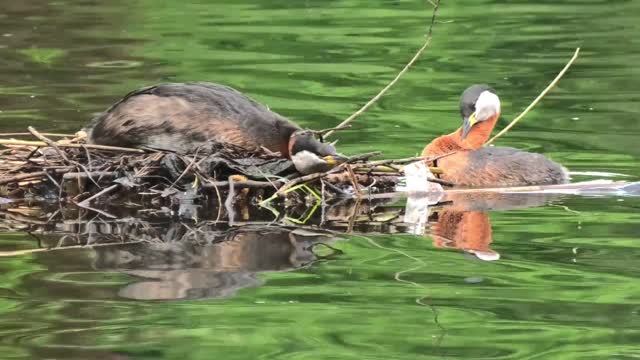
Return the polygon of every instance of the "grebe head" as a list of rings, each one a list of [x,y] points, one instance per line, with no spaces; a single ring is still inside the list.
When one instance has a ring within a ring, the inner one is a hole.
[[[495,120],[500,116],[501,110],[501,106],[499,98],[494,90],[490,86],[482,84],[483,85],[473,85],[467,88],[463,93],[460,100],[460,111],[463,118],[462,139],[466,138],[473,126],[481,122],[491,120]]]
[[[289,143],[289,153],[292,161],[298,172],[302,174],[308,174],[326,171],[346,161],[347,158],[337,153],[335,147],[330,144],[319,142],[312,131],[305,130],[301,130],[293,133],[290,138]]]

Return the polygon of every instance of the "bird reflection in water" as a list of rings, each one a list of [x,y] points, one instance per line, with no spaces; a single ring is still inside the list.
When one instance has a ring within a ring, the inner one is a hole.
[[[96,255],[95,268],[102,270],[117,270],[140,279],[118,290],[120,296],[133,299],[168,299],[227,298],[235,295],[239,289],[261,286],[259,274],[263,272],[288,271],[305,267],[319,260],[332,258],[341,253],[330,245],[339,238],[337,234],[348,232],[368,234],[382,232],[407,232],[406,219],[396,209],[383,206],[384,202],[364,205],[357,202],[347,202],[326,212],[326,230],[267,226],[242,226],[221,230],[215,225],[194,227],[179,223],[162,231],[161,241],[140,243],[119,247],[95,248]],[[466,194],[447,194],[436,206],[430,208],[423,236],[431,237],[434,245],[439,248],[463,250],[483,260],[497,260],[501,256],[490,247],[492,242],[492,232],[489,211],[525,208],[542,205],[559,196],[547,194],[510,194],[488,193]],[[385,219],[391,220],[384,226],[371,226],[374,219]],[[318,256],[318,248],[329,255]]]
[[[450,191],[436,199],[408,198],[406,207],[396,203],[397,199],[344,200],[327,207],[320,213],[309,216],[309,222],[304,226],[292,226],[281,220],[271,223],[260,219],[231,226],[226,222],[205,220],[197,223],[170,218],[136,217],[132,214],[116,219],[77,220],[84,217],[79,213],[59,213],[53,218],[44,208],[38,219],[34,219],[36,212],[21,212],[0,210],[0,225],[14,231],[27,231],[39,240],[39,248],[27,251],[38,252],[75,248],[91,252],[92,267],[99,272],[117,272],[129,275],[134,281],[116,289],[120,297],[144,300],[158,300],[232,297],[241,289],[262,285],[260,273],[297,270],[319,261],[337,258],[342,252],[333,247],[334,242],[351,234],[372,235],[413,233],[430,239],[437,248],[464,250],[483,260],[496,260],[500,256],[491,248],[492,232],[489,211],[515,209],[542,205],[559,196],[544,194],[457,193]],[[71,256],[63,265],[69,266],[69,260],[82,267],[87,258]],[[298,218],[294,210],[289,216]],[[13,204],[16,209],[25,209]]]
[[[227,298],[233,296],[240,289],[254,287],[261,285],[259,274],[263,272],[286,271],[302,268],[316,261],[334,256],[340,252],[329,245],[337,237],[320,231],[312,231],[274,227],[249,227],[232,228],[222,231],[204,227],[188,230],[183,224],[176,224],[168,232],[164,241],[95,248],[96,259],[94,265],[99,270],[116,270],[140,279],[119,290],[119,295],[126,298],[145,300],[189,299],[198,298]],[[318,247],[323,247],[321,252],[329,254],[321,256],[317,254]]]
[[[440,248],[461,250],[473,254],[479,259],[490,261],[499,259],[500,255],[490,247],[492,240],[492,231],[489,210],[506,210],[519,209],[540,206],[560,197],[562,195],[554,194],[483,193],[478,191],[477,193],[449,193],[439,200],[439,204],[430,208],[428,212],[423,213],[428,227],[422,233],[432,238],[434,246]],[[417,198],[407,202],[406,214],[412,212],[414,208],[419,207],[421,203],[429,200]]]

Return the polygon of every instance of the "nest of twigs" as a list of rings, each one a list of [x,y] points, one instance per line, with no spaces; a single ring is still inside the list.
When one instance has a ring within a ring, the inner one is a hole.
[[[92,209],[92,203],[122,204],[135,202],[145,207],[170,207],[183,202],[215,204],[219,207],[233,205],[238,195],[255,203],[282,198],[291,198],[302,201],[309,197],[325,200],[337,197],[358,197],[365,193],[388,192],[394,190],[402,173],[400,165],[418,158],[370,161],[378,152],[353,156],[346,162],[327,172],[307,175],[299,175],[290,161],[267,151],[247,151],[231,145],[213,144],[192,154],[184,155],[168,152],[112,147],[87,144],[81,136],[54,141],[30,127],[28,135],[39,140],[0,139],[0,197],[30,199],[41,201],[58,201]]]

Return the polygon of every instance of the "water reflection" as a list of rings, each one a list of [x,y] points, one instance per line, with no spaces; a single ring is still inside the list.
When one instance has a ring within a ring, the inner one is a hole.
[[[554,200],[560,199],[561,195],[555,194],[478,193],[476,194],[447,194],[444,199],[448,203],[440,209],[435,209],[429,214],[430,232],[434,246],[441,248],[462,250],[473,254],[482,260],[498,260],[501,256],[489,247],[492,242],[492,231],[489,210],[509,210],[540,206]]]
[[[0,225],[13,232],[1,235],[0,251],[38,247],[23,230],[44,239],[40,246],[65,249],[4,258],[0,262],[2,323],[2,359],[62,358],[207,359],[214,354],[227,358],[379,358],[412,359],[424,357],[470,359],[503,358],[630,358],[638,355],[638,275],[638,200],[612,197],[596,199],[570,198],[561,203],[582,213],[577,214],[551,207],[519,211],[463,210],[486,214],[492,229],[490,248],[500,251],[503,259],[489,263],[469,260],[454,251],[431,251],[436,216],[427,216],[423,236],[405,235],[404,203],[383,205],[354,219],[351,207],[325,209],[325,223],[316,215],[308,222],[339,233],[396,234],[370,237],[381,244],[413,255],[428,264],[421,268],[402,275],[425,289],[394,280],[395,272],[416,266],[415,260],[354,238],[349,242],[334,242],[352,261],[330,261],[312,269],[324,278],[295,274],[264,276],[268,286],[241,291],[230,301],[155,302],[114,300],[120,290],[132,284],[131,276],[95,269],[97,247],[68,248],[89,240],[73,221],[90,221],[94,216],[70,212],[48,221],[57,207],[37,216],[25,210],[0,214]],[[214,81],[234,86],[305,126],[318,129],[338,124],[386,84],[423,40],[428,13],[424,1],[169,1],[159,2],[6,0],[0,10],[0,36],[1,59],[0,116],[3,132],[22,131],[30,124],[42,131],[73,132],[131,88],[166,81]],[[544,153],[573,170],[637,174],[640,164],[637,76],[640,42],[631,34],[638,33],[639,1],[547,1],[444,1],[432,47],[388,95],[355,122],[359,129],[339,134],[341,150],[350,155],[380,149],[388,158],[413,156],[428,140],[453,129],[452,115],[460,90],[471,83],[489,82],[505,94],[503,127],[544,88],[577,45],[583,47],[583,55],[553,91],[501,141],[503,145]],[[440,334],[429,308],[415,304],[415,296],[435,305],[447,336],[434,347],[432,337]],[[127,231],[163,221],[131,212]],[[96,217],[91,244],[115,222]],[[430,206],[442,222],[454,204]],[[139,67],[86,65],[121,60],[139,63]],[[459,230],[443,234],[449,244],[462,244]],[[469,277],[483,277],[481,284],[464,282]],[[116,242],[130,241],[126,232]],[[294,298],[298,304],[280,304]]]
[[[318,231],[309,231],[276,227],[244,227],[221,230],[208,226],[192,228],[183,224],[175,224],[166,229],[166,234],[160,242],[142,243],[120,246],[95,248],[96,259],[94,265],[97,270],[118,271],[134,276],[140,280],[126,286],[119,290],[118,295],[127,298],[141,300],[211,298],[225,298],[233,296],[239,289],[258,286],[262,283],[257,274],[267,271],[287,271],[304,267],[326,256],[317,256],[313,249],[321,245],[327,245],[334,240],[334,236]]]
[[[4,204],[0,210],[0,227],[29,233],[37,239],[37,247],[16,252],[2,252],[3,256],[20,255],[58,250],[82,249],[89,252],[86,257],[66,257],[65,262],[58,264],[57,260],[48,263],[50,271],[64,274],[64,278],[77,280],[86,274],[87,265],[96,273],[118,273],[127,275],[131,281],[118,287],[116,295],[123,298],[142,300],[159,300],[233,297],[240,289],[255,287],[262,285],[260,273],[301,269],[318,261],[339,258],[341,245],[333,243],[354,234],[362,235],[411,233],[429,239],[436,248],[460,250],[471,253],[483,260],[497,260],[501,256],[491,248],[492,236],[489,210],[504,210],[540,206],[560,196],[547,194],[448,194],[440,199],[410,198],[404,203],[395,199],[341,200],[307,216],[306,225],[294,224],[285,220],[302,216],[296,208],[283,211],[284,215],[270,223],[261,218],[251,219],[231,226],[226,219],[195,222],[168,217],[158,219],[159,213],[147,218],[148,212],[119,214],[118,220],[91,216],[83,209],[52,210],[44,206],[36,207],[32,204]],[[260,209],[251,209],[247,213],[261,215]],[[200,212],[198,216],[206,219],[207,214]],[[211,217],[220,215],[215,211]],[[70,265],[75,271],[69,272]]]

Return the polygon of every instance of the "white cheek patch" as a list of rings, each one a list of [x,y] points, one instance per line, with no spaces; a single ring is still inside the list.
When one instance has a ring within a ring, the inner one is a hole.
[[[475,116],[478,121],[484,121],[489,119],[501,112],[501,106],[500,101],[497,95],[488,91],[485,91],[481,93],[476,102],[476,109]]]
[[[293,155],[291,159],[294,165],[299,172],[303,174],[309,174],[311,173],[325,171],[326,162],[317,155],[313,153],[306,150],[303,150]]]
[[[299,152],[292,156],[292,162],[295,164],[304,164],[315,165],[324,164],[325,162],[317,155],[313,153],[306,150],[304,150]]]

